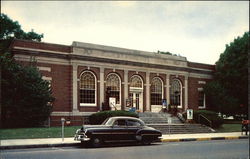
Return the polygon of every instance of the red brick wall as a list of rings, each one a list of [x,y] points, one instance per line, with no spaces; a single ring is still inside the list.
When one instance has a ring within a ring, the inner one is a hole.
[[[189,78],[188,83],[189,87],[188,92],[189,96],[188,94],[188,104],[189,108],[197,110],[198,108],[198,88],[204,88],[205,84],[200,84],[197,82],[201,81],[205,81],[206,83],[210,81],[209,79],[196,78],[190,77]],[[206,102],[206,108],[209,108],[209,104],[208,106]]]
[[[37,66],[40,67],[47,67],[51,68],[51,72],[41,70],[40,73],[41,71],[42,76],[51,77],[52,79],[51,84],[52,90],[52,94],[54,98],[55,96],[55,100],[53,104],[53,111],[71,111],[72,109],[72,66],[66,65],[61,65],[42,63],[37,63]],[[25,62],[21,61],[23,62],[18,62],[24,65],[28,65],[29,63],[30,62]]]
[[[72,66],[58,65],[51,65],[51,75],[52,79],[51,83],[53,95],[55,98],[55,100],[53,104],[53,111],[71,111],[72,109]]]
[[[56,51],[65,52],[69,53],[72,52],[72,47],[70,46],[55,44],[39,42],[32,41],[26,40],[14,40],[12,44],[12,47],[16,46],[19,47],[25,47],[29,48],[45,50]]]
[[[188,66],[191,67],[203,69],[206,69],[215,70],[215,65],[204,64],[200,63],[188,62]]]

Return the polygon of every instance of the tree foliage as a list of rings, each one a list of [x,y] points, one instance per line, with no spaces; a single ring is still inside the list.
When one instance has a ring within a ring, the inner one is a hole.
[[[248,61],[249,39],[249,32],[246,32],[242,37],[238,37],[232,42],[228,45],[227,43],[225,51],[221,54],[219,59],[216,63],[216,70],[214,76],[214,80],[206,85],[205,89],[205,93],[206,93],[209,101],[215,110],[219,111],[226,115],[247,114],[248,104]]]
[[[2,122],[5,127],[23,127],[38,126],[43,124],[50,114],[52,108],[50,103],[53,101],[51,90],[48,82],[42,79],[42,77],[36,67],[28,66],[23,66],[15,62],[14,59],[10,58],[8,54],[6,54],[2,56],[1,55],[0,59],[2,71],[2,77],[1,81],[3,93],[2,94]]]
[[[6,14],[1,14],[0,18],[1,26],[0,35],[0,39],[6,40],[15,38],[20,39],[24,39],[28,40],[39,41],[40,42],[43,37],[43,34],[39,34],[35,33],[32,29],[30,32],[26,32],[22,30],[21,25],[16,21],[11,20]]]
[[[1,121],[1,125],[5,127],[23,127],[38,126],[43,124],[45,120],[47,120],[50,115],[52,108],[51,104],[54,99],[52,96],[52,94],[49,82],[43,80],[41,75],[38,70],[34,65],[34,60],[25,66],[17,63],[10,53],[8,53],[8,49],[12,40],[15,38],[29,40],[40,41],[43,36],[32,31],[32,32],[25,33],[21,28],[18,22],[10,20],[7,15],[1,14],[1,43],[0,47],[1,51],[0,58],[0,67],[1,99],[0,111]]]

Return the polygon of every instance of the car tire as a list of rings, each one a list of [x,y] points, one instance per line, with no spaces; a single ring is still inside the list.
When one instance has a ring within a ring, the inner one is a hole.
[[[94,137],[91,139],[91,143],[92,147],[96,148],[101,147],[102,143],[102,140],[98,137]]]
[[[153,142],[151,140],[144,136],[142,139],[142,141],[141,141],[143,145],[149,145]]]

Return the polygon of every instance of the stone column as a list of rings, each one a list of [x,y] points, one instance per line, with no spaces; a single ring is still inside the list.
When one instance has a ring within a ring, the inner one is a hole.
[[[102,67],[100,67],[100,89],[99,94],[100,92],[99,96],[100,110],[102,110],[102,104],[104,101],[104,68]]]
[[[78,91],[77,86],[77,81],[78,83],[77,75],[77,71],[78,65],[73,63],[73,68],[72,72],[73,71],[72,75],[73,77],[73,81],[72,79],[73,83],[72,85],[73,87],[73,92],[72,90],[73,94],[72,92],[73,98],[73,112],[79,112],[78,108],[77,93],[77,89]]]
[[[170,104],[170,81],[169,83],[170,79],[169,81],[170,76],[168,73],[166,76],[166,93],[167,105]]]
[[[128,70],[124,70],[124,110],[126,107],[126,99],[128,99]]]
[[[146,111],[150,111],[150,73],[148,72],[146,72]]]
[[[185,79],[185,99],[184,97],[185,101],[184,112],[188,107],[188,77],[186,74]]]

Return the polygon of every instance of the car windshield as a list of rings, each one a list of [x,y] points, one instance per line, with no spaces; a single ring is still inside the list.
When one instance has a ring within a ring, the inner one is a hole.
[[[112,125],[113,121],[113,119],[112,118],[109,118],[105,119],[105,121],[100,125]]]

